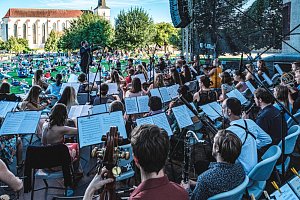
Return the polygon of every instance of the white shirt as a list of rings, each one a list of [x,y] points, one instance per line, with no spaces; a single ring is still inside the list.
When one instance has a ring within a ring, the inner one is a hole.
[[[246,136],[246,131],[243,129],[237,126],[232,126],[235,124],[245,127],[244,119],[240,119],[238,120],[233,121],[229,124],[232,125],[226,130],[229,130],[236,134],[241,140],[244,144],[242,147],[241,153],[237,160],[242,164],[247,175],[257,163],[258,162],[257,149],[259,149],[269,144],[271,144],[272,140],[270,136],[256,124],[253,120],[249,119],[246,119],[247,127],[250,132],[256,137],[256,141],[250,134],[247,136],[247,140],[245,142]]]

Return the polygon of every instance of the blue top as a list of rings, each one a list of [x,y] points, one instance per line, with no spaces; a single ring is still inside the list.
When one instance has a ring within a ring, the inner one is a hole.
[[[61,83],[58,87],[56,83],[53,83],[49,85],[46,91],[46,93],[49,93],[54,96],[58,98],[59,100],[60,96],[60,92],[62,85]]]
[[[244,181],[245,177],[245,173],[241,164],[237,163],[237,164],[224,163],[218,162],[213,162],[209,164],[209,169],[200,175],[198,177],[196,187],[192,193],[191,200],[205,200],[217,194],[229,191],[240,185]]]
[[[272,145],[278,145],[281,139],[281,132],[282,128],[281,121],[281,115],[279,110],[272,105],[268,105],[259,112],[257,117],[256,120],[257,125],[258,125],[267,133],[271,136],[272,140]],[[285,130],[287,130],[287,124],[285,120],[284,121]]]

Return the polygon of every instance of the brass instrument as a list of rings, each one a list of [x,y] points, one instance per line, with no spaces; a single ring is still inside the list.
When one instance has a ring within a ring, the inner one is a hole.
[[[280,79],[282,84],[287,85],[293,86],[295,82],[295,77],[293,72],[289,72],[287,73],[283,73]]]

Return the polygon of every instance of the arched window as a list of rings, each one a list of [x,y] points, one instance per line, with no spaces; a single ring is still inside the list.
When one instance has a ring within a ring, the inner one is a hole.
[[[23,38],[26,39],[27,37],[27,28],[26,24],[23,24]]]
[[[64,31],[66,27],[64,21],[62,24],[62,30]]]
[[[42,43],[45,43],[46,39],[45,37],[46,35],[46,27],[44,23],[42,25]]]
[[[15,25],[14,23],[14,37],[18,38],[16,37],[18,37],[18,33],[17,28],[18,28],[16,23]]]
[[[69,28],[70,25],[70,21],[68,19],[66,22],[66,28]]]
[[[37,44],[37,36],[36,32],[37,32],[36,24],[33,24],[33,29],[32,27],[33,33],[33,44]]]
[[[53,27],[52,30],[55,31],[56,31],[56,23],[53,23]]]

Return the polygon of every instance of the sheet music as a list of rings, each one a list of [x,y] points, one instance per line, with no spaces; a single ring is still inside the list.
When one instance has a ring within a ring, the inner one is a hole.
[[[127,114],[134,114],[139,113],[138,108],[137,101],[136,97],[132,97],[130,98],[126,98],[124,99],[126,111]]]
[[[91,108],[91,105],[75,105],[77,106],[72,106],[69,112],[68,117],[69,118],[75,118],[88,115]]]
[[[70,74],[70,75],[68,79],[68,83],[77,83],[78,81],[78,76],[75,74]]]
[[[36,132],[37,126],[41,115],[41,111],[24,111],[20,112],[8,112],[7,114],[0,130],[0,135],[4,135],[23,134],[32,134]]]
[[[175,116],[176,120],[177,121],[180,128],[184,128],[188,126],[193,124],[193,123],[190,116],[189,115],[189,114],[186,109],[185,105],[181,105],[183,106],[180,106],[172,108],[172,110]]]
[[[161,96],[158,88],[155,88],[150,90],[151,96],[156,96],[161,98]]]
[[[117,126],[121,136],[125,139],[127,138],[127,135],[125,126],[125,122],[124,120],[122,111],[116,111],[118,112],[107,113],[101,114],[102,118],[101,119],[101,133],[107,134],[105,133],[109,132],[111,126]]]
[[[60,91],[60,94],[62,94],[64,90],[67,86],[70,86],[74,88],[77,94],[80,84],[81,83],[63,83]]]
[[[4,118],[5,117],[7,113],[12,111],[17,107],[18,103],[18,102],[2,101],[0,101],[0,118]]]
[[[252,85],[250,81],[247,81],[245,82],[248,88],[251,92],[253,95],[255,91],[256,90],[254,86]]]
[[[262,76],[265,80],[269,86],[272,86],[273,84],[272,80],[264,73],[263,72]]]
[[[178,97],[179,95],[178,91],[179,87],[179,84],[177,84],[167,87],[168,92],[171,98],[174,99]]]
[[[96,73],[89,73],[89,82],[92,83],[93,83],[94,79],[95,79]],[[100,76],[99,71],[97,75],[95,82],[96,81],[100,82]]]
[[[283,75],[283,72],[281,68],[278,64],[275,64],[274,66],[277,71],[279,75]]]
[[[269,196],[271,197],[275,197],[276,200],[299,200],[299,199],[293,191],[289,186],[290,185],[286,184],[284,185],[280,188],[280,189],[282,193],[281,193],[277,190],[273,193]]]
[[[140,126],[146,124],[150,124],[154,125],[154,124],[153,120],[151,116],[147,117],[145,117],[136,119],[137,126]]]
[[[139,74],[131,76],[131,79],[135,78],[139,78],[141,82],[141,84],[145,83],[146,82],[145,75],[143,74]]]
[[[296,195],[300,198],[300,178],[297,176],[296,175],[293,179],[288,182],[288,183],[293,190]]]
[[[118,87],[117,83],[107,83],[107,84],[109,88],[108,94],[110,95],[115,94],[119,94]]]
[[[152,116],[153,122],[153,123],[159,127],[164,129],[168,134],[168,136],[174,135],[172,131],[166,115],[165,113],[159,113],[161,114],[154,115]]]
[[[139,111],[139,113],[144,113],[149,112],[150,109],[148,105],[149,101],[149,96],[145,95],[147,96],[141,96],[137,97],[137,103]]]
[[[101,115],[91,115],[93,116],[82,117],[78,118],[78,126],[79,144],[80,148],[87,146],[98,144],[102,142],[101,140],[102,136],[102,135],[107,134],[100,131],[101,129],[101,124],[102,120],[101,119]]]
[[[200,106],[200,107],[203,111],[210,119],[214,121],[221,116],[208,104],[207,104],[205,105]]]
[[[188,113],[191,118],[196,116],[195,115],[185,104],[185,107]],[[194,104],[192,103],[190,103],[191,106],[196,110],[197,110]]]
[[[240,101],[242,105],[247,103],[247,99],[240,93],[242,92],[240,92],[236,89],[226,94],[226,96],[230,97],[234,97],[240,100]]]
[[[107,107],[107,105],[105,104],[99,104],[101,105],[96,105],[91,108],[92,114],[101,114],[107,112],[108,112]]]
[[[215,110],[213,111],[216,111],[219,115],[220,116],[224,115],[223,114],[222,111],[222,107],[219,103],[215,102],[211,102],[213,103],[209,103],[209,106]]]
[[[168,102],[172,100],[170,96],[166,87],[163,87],[159,88],[159,91],[161,95],[161,97],[163,101],[163,103],[164,103]]]

